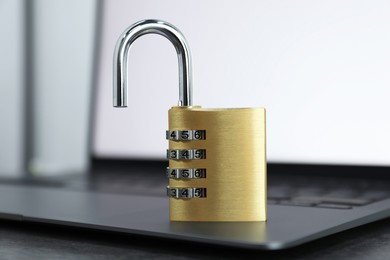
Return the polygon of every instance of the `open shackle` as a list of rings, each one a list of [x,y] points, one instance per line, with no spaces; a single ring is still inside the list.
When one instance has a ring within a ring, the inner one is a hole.
[[[142,35],[154,33],[166,37],[174,46],[178,55],[179,69],[179,106],[192,106],[192,69],[191,56],[188,44],[183,34],[174,26],[164,21],[158,20],[144,20],[136,23],[127,28],[117,41],[114,56],[114,70],[113,107],[127,107],[127,61],[129,50],[133,42]]]

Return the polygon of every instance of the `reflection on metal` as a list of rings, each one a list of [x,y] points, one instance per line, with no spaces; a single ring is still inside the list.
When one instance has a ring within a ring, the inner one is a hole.
[[[219,222],[213,223],[191,222],[170,222],[170,230],[175,233],[180,234],[184,234],[187,236],[190,234],[196,236],[213,239],[218,238],[222,238],[229,239],[236,242],[238,241],[254,243],[254,242],[261,243],[266,240],[266,222],[243,222],[227,223]]]
[[[188,44],[182,33],[172,25],[166,22],[158,20],[145,20],[136,23],[129,27],[120,37],[116,45],[114,57],[114,90],[113,97],[114,107],[127,107],[127,61],[129,49],[134,41],[142,35],[154,33],[162,35],[172,42],[177,52],[179,64],[179,106],[192,106],[192,67],[191,56]]]

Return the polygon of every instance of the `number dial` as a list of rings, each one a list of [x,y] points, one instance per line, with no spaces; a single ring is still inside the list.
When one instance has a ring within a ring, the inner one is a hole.
[[[173,179],[191,179],[206,178],[206,169],[202,168],[172,168],[167,167],[166,172],[167,177]]]
[[[167,140],[180,141],[202,140],[204,140],[206,139],[206,130],[167,130],[166,133],[166,138]]]
[[[189,160],[206,159],[206,150],[204,149],[167,149],[167,159],[174,160]]]
[[[167,196],[171,198],[182,199],[204,198],[206,197],[206,188],[192,188],[194,187],[186,188],[172,188],[168,186],[167,189]]]

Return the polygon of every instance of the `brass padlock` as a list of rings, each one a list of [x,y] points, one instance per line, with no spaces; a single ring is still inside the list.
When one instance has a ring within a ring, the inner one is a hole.
[[[167,191],[170,201],[170,221],[266,221],[266,165],[265,108],[204,109],[199,106],[192,106],[192,80],[191,57],[188,45],[184,37],[180,31],[169,23],[157,20],[145,20],[132,25],[125,31],[117,42],[114,59],[114,107],[120,107],[127,106],[127,59],[128,51],[133,41],[144,34],[153,33],[162,35],[169,39],[175,47],[178,55],[179,65],[179,105],[171,108],[168,113],[169,119],[169,129],[166,133],[166,137],[169,141],[169,148],[166,155],[169,160],[169,166],[166,171],[169,181]]]

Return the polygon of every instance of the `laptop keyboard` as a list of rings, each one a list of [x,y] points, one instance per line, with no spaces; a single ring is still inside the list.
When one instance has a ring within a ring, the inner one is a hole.
[[[308,176],[295,176],[270,174],[268,177],[268,204],[274,204],[305,207],[315,207],[341,209],[350,209],[354,207],[363,206],[390,197],[390,180],[376,180],[357,178],[326,177]],[[165,189],[168,183],[164,174],[146,174],[141,172],[138,174],[95,174],[86,186],[89,189],[100,192],[104,192],[126,194],[133,194],[155,196],[165,196]]]
[[[380,180],[372,178],[361,178],[331,177],[302,175],[296,176],[285,174],[268,174],[268,204],[284,205],[306,207],[315,207],[339,209],[349,209],[370,204],[390,197],[390,179],[384,179]],[[130,175],[127,171],[112,171],[108,170],[96,171],[88,177],[80,178],[71,178],[66,181],[38,180],[33,179],[20,181],[3,181],[7,183],[19,185],[32,184],[38,186],[46,186],[76,190],[89,190],[99,192],[122,194],[131,194],[153,196],[166,196],[166,188],[168,182],[164,173],[158,174],[151,173],[160,171],[160,166],[151,172],[146,172],[141,168],[134,170],[133,168]]]
[[[306,176],[292,177],[287,177],[282,175],[274,178],[270,178],[268,188],[268,204],[275,204],[297,206],[343,209],[348,209],[365,205],[385,199],[390,197],[390,182],[387,180],[376,180],[356,178],[320,177]]]

